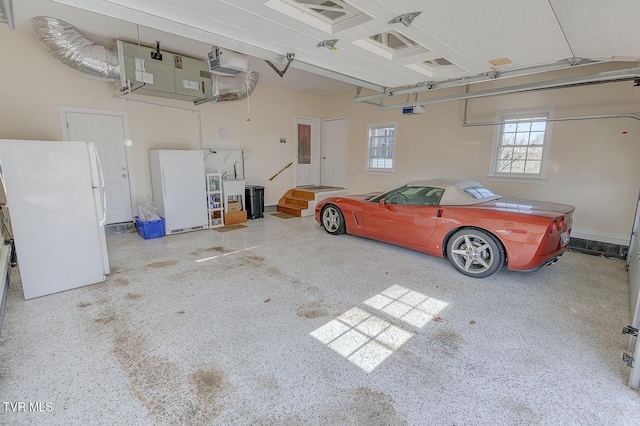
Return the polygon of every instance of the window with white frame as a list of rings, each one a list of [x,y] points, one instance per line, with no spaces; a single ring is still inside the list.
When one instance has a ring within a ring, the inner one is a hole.
[[[553,108],[548,108],[524,111],[502,112],[497,114],[496,121],[502,122],[496,132],[496,140],[493,147],[493,152],[489,176],[493,178],[522,180],[541,181],[545,179],[551,136],[551,122],[546,120],[553,117],[555,112]]]
[[[367,165],[366,169],[369,171],[394,171],[394,152],[396,123],[382,123],[380,124],[373,124],[368,126],[368,138]]]

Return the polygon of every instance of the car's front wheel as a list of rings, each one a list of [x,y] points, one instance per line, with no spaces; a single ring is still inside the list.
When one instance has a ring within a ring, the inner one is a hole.
[[[469,228],[457,231],[449,240],[447,246],[447,256],[454,267],[461,273],[471,277],[480,278],[486,277],[491,275],[498,271],[502,266],[504,262],[504,253],[500,245],[493,236],[483,230]]]
[[[322,209],[321,216],[322,220],[322,224],[325,230],[329,233],[334,235],[341,234],[345,232],[344,216],[338,207],[332,204],[329,204]]]

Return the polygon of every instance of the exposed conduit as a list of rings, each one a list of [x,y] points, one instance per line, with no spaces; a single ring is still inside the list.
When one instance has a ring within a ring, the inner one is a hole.
[[[32,24],[39,40],[54,57],[66,65],[89,76],[103,81],[120,82],[120,70],[118,56],[116,52],[94,43],[89,40],[73,26],[59,19],[49,17],[39,16],[32,19]],[[212,75],[213,96],[205,102],[224,102],[244,100],[253,93],[259,77],[257,72],[251,70],[232,76],[226,76]]]
[[[626,118],[632,118],[640,121],[640,112],[636,113],[627,113],[605,114],[564,117],[558,117],[541,119],[535,120],[537,119],[526,120],[529,122],[545,122],[568,121],[584,120],[603,119]],[[495,121],[493,122],[476,122],[474,123],[464,122],[462,127],[486,126],[501,125],[507,123],[504,121]]]
[[[640,112],[634,113],[625,113],[603,114],[580,116],[558,117],[539,119],[533,119],[528,121],[535,122],[546,122],[569,121],[601,119],[632,118],[640,121]],[[474,122],[470,123],[467,121],[468,113],[468,97],[464,101],[463,122],[461,127],[469,127],[504,125],[507,121],[479,122]],[[469,85],[465,85],[465,94],[469,94]]]
[[[383,110],[399,109],[406,107],[456,101],[461,100],[483,98],[495,96],[527,92],[538,90],[544,90],[565,88],[579,85],[600,84],[640,79],[640,68],[633,68],[621,70],[601,73],[589,76],[569,78],[515,86],[472,92],[468,92],[461,94],[442,97],[419,100],[414,102],[384,106],[379,109]]]

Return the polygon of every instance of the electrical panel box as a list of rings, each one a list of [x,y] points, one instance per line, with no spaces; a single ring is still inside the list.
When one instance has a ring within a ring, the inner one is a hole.
[[[118,41],[117,46],[121,72],[121,88],[128,92],[152,96],[156,96],[189,101],[194,101],[209,98],[212,94],[212,81],[207,62],[156,48]]]

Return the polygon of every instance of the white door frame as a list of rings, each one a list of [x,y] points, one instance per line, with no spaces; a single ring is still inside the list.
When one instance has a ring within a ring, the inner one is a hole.
[[[67,119],[67,113],[76,113],[98,115],[107,115],[120,117],[123,123],[124,139],[130,139],[129,130],[128,115],[126,112],[106,110],[102,110],[70,107],[59,107],[59,116],[62,135],[62,140],[66,141],[70,141],[70,137]],[[132,218],[136,216],[135,205],[136,195],[134,181],[130,178],[134,174],[132,150],[131,146],[125,144],[125,152],[128,171],[128,175],[127,179],[130,192],[130,199]]]
[[[295,115],[294,118],[294,131],[295,151],[294,153],[295,157],[294,164],[296,168],[296,172],[294,174],[294,186],[298,186],[298,173],[297,169],[298,165],[298,122],[300,119],[304,120],[313,121],[312,128],[312,135],[311,146],[312,150],[311,155],[311,165],[313,169],[313,175],[314,185],[320,185],[321,155],[321,121],[319,118]]]

